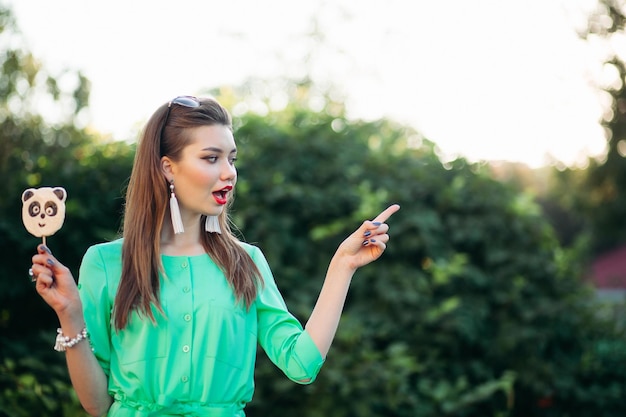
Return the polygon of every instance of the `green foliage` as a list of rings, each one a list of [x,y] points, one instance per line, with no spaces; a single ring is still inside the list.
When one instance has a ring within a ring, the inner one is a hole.
[[[24,339],[14,340],[9,343],[4,337],[0,339],[0,345],[2,353],[0,365],[0,417],[30,417],[34,415],[65,417],[77,417],[86,415],[80,406],[74,392],[68,385],[68,377],[64,358],[51,349],[50,335],[38,332],[33,332]]]
[[[411,129],[386,120],[367,122],[346,119],[342,105],[327,97],[322,111],[313,110],[310,84],[293,84],[288,107],[259,115],[245,111],[237,121],[235,134],[240,150],[239,175],[233,218],[244,240],[259,245],[266,254],[289,307],[304,323],[319,291],[330,257],[343,237],[391,203],[399,203],[403,208],[389,220],[392,238],[382,259],[356,273],[336,340],[315,384],[300,387],[288,380],[259,351],[255,397],[247,412],[249,416],[355,417],[380,416],[399,417],[612,416],[626,413],[622,399],[626,385],[624,330],[598,315],[588,288],[582,285],[573,252],[563,250],[539,207],[526,194],[493,179],[489,168],[460,159],[444,164],[438,159],[436,146]],[[5,181],[5,198],[0,200],[0,329],[0,416],[77,416],[83,414],[69,385],[62,357],[50,350],[57,318],[35,293],[25,273],[38,242],[21,226],[21,193],[25,188],[60,184],[68,190],[67,217],[63,230],[49,239],[49,247],[75,272],[87,246],[116,236],[119,226],[123,192],[132,162],[132,147],[123,143],[110,143],[74,125],[76,115],[87,105],[89,82],[80,76],[77,91],[62,91],[54,76],[40,77],[38,63],[18,48],[0,58],[6,95],[0,99],[0,171]],[[56,104],[69,100],[71,113],[55,123],[45,122],[29,104],[33,95]],[[238,102],[233,91],[222,102]],[[21,89],[25,79],[32,88]],[[41,87],[34,80],[46,80]]]
[[[607,323],[602,323],[593,312],[591,292],[583,284],[538,207],[528,196],[492,179],[488,168],[458,160],[444,166],[427,140],[418,148],[408,148],[407,139],[416,133],[386,121],[366,123],[347,120],[340,114],[311,111],[298,102],[283,111],[263,115],[245,114],[236,133],[240,146],[240,172],[235,219],[249,241],[261,243],[291,309],[305,321],[319,289],[330,255],[343,236],[390,203],[399,203],[403,209],[390,220],[392,240],[382,260],[359,271],[352,284],[337,338],[317,382],[304,388],[285,381],[263,355],[259,356],[256,396],[248,415],[359,416],[409,416],[602,415],[607,402],[583,394],[594,387],[608,357],[601,354],[597,347],[606,343],[624,349],[623,335]],[[622,374],[603,375],[618,386],[625,381]],[[592,356],[598,367],[582,367],[583,360]]]
[[[56,77],[46,73],[32,55],[19,45],[11,13],[0,5],[0,44],[7,46],[0,55],[0,175],[3,180],[3,196],[0,200],[0,377],[0,416],[72,416],[85,415],[78,403],[70,386],[63,356],[51,350],[58,322],[51,310],[37,295],[27,275],[30,260],[41,240],[29,234],[23,226],[21,219],[21,194],[27,188],[45,186],[64,186],[68,193],[65,224],[62,230],[48,239],[47,243],[59,258],[76,274],[81,257],[88,245],[116,236],[122,207],[122,188],[129,174],[133,156],[132,147],[122,143],[109,143],[75,126],[75,117],[87,106],[89,95],[89,81],[80,74],[66,72]],[[38,106],[43,102],[60,111],[54,124],[38,115]],[[74,90],[59,89],[58,77],[73,77],[78,81]]]

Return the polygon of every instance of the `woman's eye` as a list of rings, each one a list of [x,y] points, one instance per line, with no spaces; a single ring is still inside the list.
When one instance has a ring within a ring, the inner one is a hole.
[[[213,163],[217,162],[218,158],[217,156],[207,156],[209,157],[205,157],[204,159],[211,163]]]
[[[230,164],[233,165],[234,165],[237,160],[237,159],[238,158],[234,157],[230,159]]]

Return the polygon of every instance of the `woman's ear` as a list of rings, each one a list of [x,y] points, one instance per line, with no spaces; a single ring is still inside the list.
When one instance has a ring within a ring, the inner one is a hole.
[[[170,158],[164,155],[161,159],[161,167],[162,171],[166,178],[169,183],[173,180],[173,166],[172,162]]]

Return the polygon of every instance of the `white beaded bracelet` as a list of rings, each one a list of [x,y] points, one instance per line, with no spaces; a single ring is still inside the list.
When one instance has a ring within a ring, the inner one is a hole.
[[[57,328],[57,335],[55,344],[54,349],[59,352],[63,352],[79,343],[81,341],[87,339],[88,336],[87,329],[85,328],[73,338],[64,335],[61,328]]]

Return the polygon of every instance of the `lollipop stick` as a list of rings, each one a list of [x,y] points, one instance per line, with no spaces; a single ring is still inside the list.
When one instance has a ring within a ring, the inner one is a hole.
[[[43,241],[43,245],[46,246],[46,236],[44,236],[42,237]]]

